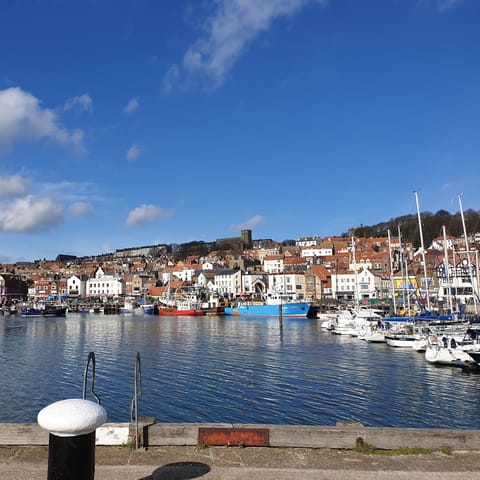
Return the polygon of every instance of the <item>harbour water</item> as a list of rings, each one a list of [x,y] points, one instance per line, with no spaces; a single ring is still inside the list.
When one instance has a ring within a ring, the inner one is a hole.
[[[81,398],[84,372],[89,352],[94,352],[96,360],[95,390],[107,412],[109,422],[128,422],[130,418],[130,403],[133,396],[136,352],[141,352],[142,392],[139,398],[139,416],[154,416],[157,422],[206,422],[334,425],[339,421],[360,421],[366,426],[428,427],[480,429],[480,376],[454,367],[440,367],[426,363],[423,354],[405,349],[395,349],[384,344],[369,344],[354,338],[334,335],[322,330],[319,321],[311,319],[269,318],[215,317],[176,317],[68,314],[66,318],[44,318],[0,317],[0,359],[1,363],[0,422],[35,422],[38,412],[48,404],[66,398]]]

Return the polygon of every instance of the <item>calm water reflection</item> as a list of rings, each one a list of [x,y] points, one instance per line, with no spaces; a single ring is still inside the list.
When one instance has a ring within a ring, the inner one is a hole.
[[[206,317],[198,318],[111,316],[78,316],[73,314],[64,318],[32,318],[0,317],[0,356],[1,362],[0,422],[35,422],[38,411],[50,403],[66,398],[81,397],[84,371],[89,351],[94,351],[97,363],[95,389],[108,413],[110,422],[129,421],[129,407],[133,392],[134,359],[137,351],[141,353],[143,389],[139,405],[139,415],[156,417],[157,422],[225,422],[334,425],[338,421],[359,421],[368,426],[480,428],[480,375],[462,373],[461,369],[434,366],[425,362],[422,354],[402,349],[394,349],[383,344],[369,344],[350,337],[336,336],[321,330],[319,321],[303,319],[284,319],[282,329],[277,319],[244,319],[236,317]]]

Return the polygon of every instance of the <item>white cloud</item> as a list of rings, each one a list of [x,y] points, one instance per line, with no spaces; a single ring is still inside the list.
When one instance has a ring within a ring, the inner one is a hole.
[[[70,140],[73,145],[79,147],[83,150],[84,149],[83,144],[84,134],[83,130],[79,129],[75,129],[71,135],[70,136]]]
[[[76,108],[90,112],[94,111],[93,110],[93,103],[92,99],[89,94],[85,94],[78,96],[67,99],[63,108],[66,111]]]
[[[19,197],[25,195],[27,186],[27,179],[18,175],[14,175],[10,176],[0,176],[0,200]]]
[[[436,9],[440,12],[444,12],[453,8],[460,4],[462,0],[435,0],[435,5]]]
[[[440,13],[443,13],[457,7],[457,6],[461,4],[464,0],[417,0],[419,4],[422,4]]]
[[[178,65],[171,65],[164,77],[162,81],[162,91],[167,94],[171,92],[179,79],[180,75],[180,71]]]
[[[264,217],[260,215],[255,215],[242,224],[234,225],[231,226],[231,229],[235,231],[239,231],[243,229],[252,229],[262,223],[264,219]]]
[[[10,147],[15,141],[26,139],[35,139],[33,140],[45,139],[52,140],[60,144],[70,145],[83,150],[83,130],[77,130],[72,133],[70,133],[59,124],[57,116],[54,111],[41,107],[41,101],[29,93],[24,91],[19,87],[14,87],[3,90],[0,90],[0,146]]]
[[[68,213],[71,218],[75,218],[94,215],[94,209],[89,200],[93,198],[100,199],[96,194],[96,185],[86,182],[79,182],[33,183],[33,180],[20,174],[0,176],[0,232],[13,233],[13,232],[26,233],[50,229],[59,225],[64,221],[64,204],[69,204]]]
[[[129,161],[136,161],[138,158],[140,154],[140,149],[136,146],[138,145],[133,144],[127,151],[126,155],[126,159]]]
[[[135,97],[131,99],[125,107],[124,106],[123,112],[127,114],[130,114],[137,110],[139,106],[139,102],[138,97]]]
[[[126,222],[125,222],[127,227],[134,227],[147,224],[153,222],[159,218],[165,218],[170,216],[165,210],[159,207],[152,205],[146,205],[144,204],[132,210],[128,215]]]
[[[77,202],[70,205],[68,211],[69,209],[69,214],[73,217],[93,216],[94,212],[93,206],[89,203],[83,202]]]
[[[50,229],[60,224],[63,220],[63,206],[57,204],[51,199],[47,197],[37,197],[30,195],[17,199],[10,205],[2,205],[0,212],[0,231],[7,232],[33,232]]]
[[[37,185],[38,193],[44,196],[53,197],[65,203],[88,203],[92,200],[101,201],[106,200],[103,196],[99,194],[99,188],[97,184],[89,182],[83,182],[59,181],[52,183],[40,183]]]
[[[269,29],[273,21],[280,17],[293,15],[307,5],[315,3],[324,4],[327,0],[271,0],[267,1],[249,0],[216,0],[213,14],[204,20],[203,25],[204,35],[197,39],[188,49],[184,56],[181,64],[182,70],[188,77],[197,76],[208,80],[210,88],[215,89],[219,87],[224,83],[226,76],[240,56],[260,33]],[[163,81],[163,91],[168,94],[178,81],[180,74],[179,66],[175,65],[168,70]]]

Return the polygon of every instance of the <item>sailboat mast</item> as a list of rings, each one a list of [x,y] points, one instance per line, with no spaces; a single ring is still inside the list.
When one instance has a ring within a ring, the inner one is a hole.
[[[463,229],[465,241],[466,256],[468,267],[469,278],[471,285],[474,304],[475,314],[477,314],[477,301],[476,296],[477,294],[476,289],[476,285],[474,286],[472,269],[467,232],[466,227],[463,210],[463,206],[461,198],[461,194],[458,194],[458,197],[462,222]]]
[[[419,201],[418,196],[418,192],[414,191],[416,201],[417,213],[419,228],[421,246],[422,256],[422,260],[424,273],[425,289],[426,300],[427,306],[427,310],[430,310],[430,302],[429,295],[428,280],[426,262],[424,243],[423,237],[423,233],[421,221]]]
[[[455,248],[455,245],[452,245],[452,254],[454,270],[454,282],[453,282],[455,286],[454,291],[454,296],[457,310],[461,310],[459,303],[458,294],[458,269],[456,257],[457,256]],[[460,258],[458,255],[458,260],[460,263]]]
[[[452,300],[450,283],[449,268],[448,252],[447,248],[446,228],[444,224],[442,228],[443,229],[444,251],[444,260],[445,278],[447,285],[447,296],[449,309],[452,316],[453,314],[453,307]]]
[[[387,230],[388,234],[389,258],[390,268],[390,273],[391,287],[393,302],[393,311],[395,315],[396,313],[396,303],[395,290],[395,286],[393,276],[393,266],[391,250],[391,238],[390,229]]]
[[[410,291],[412,284],[410,281],[409,273],[408,268],[408,257],[405,261],[405,271],[407,286],[406,285],[407,291],[406,290],[407,296],[407,301],[408,311],[410,315],[411,309],[412,311],[410,299],[411,295],[410,296]]]
[[[401,266],[402,288],[403,308],[405,312],[406,306],[406,300],[405,296],[406,288],[406,280],[404,268],[404,261],[403,248],[401,236],[400,226],[399,225],[397,226],[398,230],[398,234],[400,250],[400,264]],[[408,311],[410,311],[410,305],[408,305]],[[405,261],[405,265],[406,267],[406,263]]]
[[[352,238],[352,248],[353,262],[355,278],[355,305],[357,305],[358,306],[360,302],[359,302],[358,281],[357,267],[356,260],[355,239],[353,235]]]

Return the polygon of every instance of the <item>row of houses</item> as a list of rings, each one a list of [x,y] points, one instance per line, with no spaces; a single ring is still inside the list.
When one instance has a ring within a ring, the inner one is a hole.
[[[16,269],[15,275],[0,275],[0,298],[4,304],[14,294],[37,300],[41,300],[59,296],[112,298],[124,296],[149,296],[155,298],[161,296],[169,286],[197,286],[228,298],[272,292],[283,292],[299,299],[308,298],[318,301],[325,299],[352,301],[392,300],[392,291],[399,300],[406,295],[425,296],[426,291],[433,298],[445,298],[451,293],[465,303],[478,291],[477,273],[478,261],[476,249],[466,252],[449,250],[448,261],[444,258],[444,244],[436,242],[425,254],[414,250],[411,244],[400,246],[399,240],[394,238],[389,243],[386,238],[348,239],[342,238],[328,238],[328,247],[320,245],[299,245],[296,249],[276,247],[244,250],[242,255],[219,258],[212,254],[203,258],[193,257],[177,262],[165,257],[161,260],[143,257],[124,257],[77,263],[45,262],[35,265],[9,265],[7,269]],[[17,277],[16,293],[6,284]],[[27,283],[26,293],[17,287],[20,279]],[[426,273],[422,263],[425,255]]]

